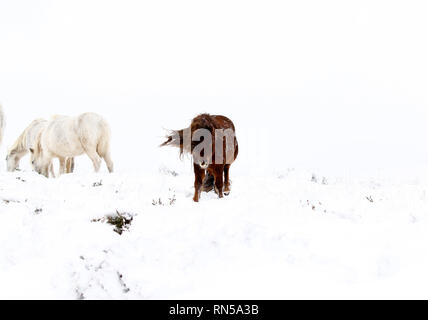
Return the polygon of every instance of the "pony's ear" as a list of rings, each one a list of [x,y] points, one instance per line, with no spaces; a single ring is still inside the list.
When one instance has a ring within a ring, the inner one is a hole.
[[[30,150],[30,152],[34,154],[34,149],[32,148],[28,149]]]

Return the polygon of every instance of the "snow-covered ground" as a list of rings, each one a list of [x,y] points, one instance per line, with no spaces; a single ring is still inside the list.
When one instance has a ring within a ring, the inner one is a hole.
[[[277,298],[426,298],[428,258],[428,184],[385,181],[355,181],[325,178],[301,171],[289,170],[270,176],[233,176],[233,189],[230,196],[219,201],[213,193],[203,195],[201,202],[195,205],[192,200],[192,177],[189,172],[177,173],[161,168],[157,175],[131,174],[72,174],[49,180],[32,172],[0,173],[0,245],[0,298],[60,298],[71,299],[118,298],[169,299],[239,298],[254,299]],[[133,220],[120,236],[104,218],[118,213]]]

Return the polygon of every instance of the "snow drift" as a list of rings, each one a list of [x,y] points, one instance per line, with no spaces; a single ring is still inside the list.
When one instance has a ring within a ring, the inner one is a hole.
[[[294,170],[285,171],[269,177],[235,176],[231,196],[219,201],[214,193],[204,194],[199,205],[192,201],[192,176],[162,169],[158,175],[112,174],[65,175],[58,179],[47,179],[32,172],[0,173],[0,219],[1,223],[0,298],[131,299],[185,299],[342,298],[425,298],[428,239],[426,231],[428,202],[427,185],[418,183],[395,183],[391,181],[357,181],[333,180]],[[121,235],[108,217],[125,217]]]

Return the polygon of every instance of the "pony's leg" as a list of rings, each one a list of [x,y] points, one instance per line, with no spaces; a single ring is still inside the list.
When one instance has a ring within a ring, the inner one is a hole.
[[[223,181],[224,166],[222,165],[216,165],[214,169],[215,186],[215,190],[219,197],[219,198],[223,198],[223,193],[224,179]]]
[[[68,173],[66,174],[70,173],[71,166],[70,159],[71,158],[66,158],[65,165],[65,173]]]
[[[66,163],[66,173],[73,173],[74,171],[74,158],[67,158]]]
[[[95,151],[96,149],[94,148],[92,149],[87,149],[86,152],[88,156],[91,160],[93,163],[95,172],[98,173],[100,169],[101,165],[101,159],[97,152]]]
[[[43,167],[41,171],[41,174],[45,176],[47,178],[49,178],[49,169],[50,165],[46,165],[48,166]]]
[[[59,171],[59,175],[61,175],[65,173],[66,171],[66,158],[59,158],[60,167]]]
[[[111,157],[110,153],[105,153],[107,154],[103,155],[103,158],[106,163],[108,170],[111,173],[113,173],[114,169],[114,165],[112,160]]]
[[[109,146],[110,142],[109,141],[105,141],[105,139],[102,139],[102,141],[100,141],[97,148],[97,152],[100,157],[104,160],[107,166],[109,173],[113,173],[114,169],[114,165],[112,160],[111,157]]]
[[[54,170],[53,162],[51,161],[49,165],[49,172],[51,177],[56,178],[56,176]]]
[[[199,200],[202,188],[203,183],[205,176],[205,170],[201,168],[200,167],[199,165],[195,164],[194,165],[195,183],[194,182],[195,192],[193,200],[196,202],[199,202]]]
[[[230,187],[229,174],[229,170],[231,165],[230,164],[226,164],[224,167],[224,180],[225,178],[224,187],[224,193],[227,197],[230,193]]]

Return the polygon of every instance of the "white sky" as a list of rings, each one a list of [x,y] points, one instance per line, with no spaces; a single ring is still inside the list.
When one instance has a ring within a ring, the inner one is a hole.
[[[240,170],[299,167],[341,174],[370,174],[382,171],[391,174],[418,175],[428,171],[427,128],[428,108],[428,3],[424,1],[250,1],[164,1],[105,1],[74,1],[0,0],[0,98],[8,117],[5,145],[10,145],[19,133],[32,119],[57,113],[72,114],[88,111],[103,113],[112,124],[119,169],[133,166],[129,159],[152,153],[163,134],[162,128],[184,128],[193,116],[201,112],[222,113],[231,117],[236,123],[241,144]],[[125,142],[141,144],[140,151],[130,150]],[[146,156],[145,162],[157,163],[159,159]],[[127,151],[136,156],[125,157]]]

